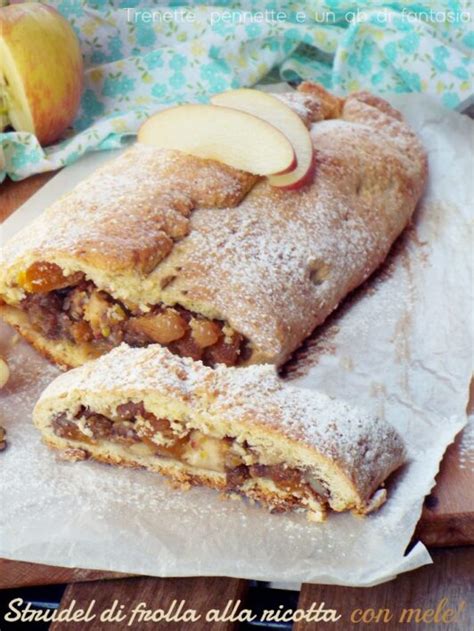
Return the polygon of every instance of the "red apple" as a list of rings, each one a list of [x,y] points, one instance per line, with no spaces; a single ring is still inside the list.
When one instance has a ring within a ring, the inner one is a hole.
[[[26,131],[35,134],[41,144],[45,145],[56,141],[72,122],[79,107],[83,81],[83,63],[78,40],[70,24],[58,11],[46,5],[30,2],[0,7],[0,131],[10,124],[16,131]]]

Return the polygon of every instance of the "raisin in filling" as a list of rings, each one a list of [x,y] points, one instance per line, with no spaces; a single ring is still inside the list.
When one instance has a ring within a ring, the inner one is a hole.
[[[249,346],[244,337],[220,321],[207,319],[179,306],[170,307],[163,305],[154,306],[146,313],[125,305],[99,289],[79,272],[66,277],[57,265],[49,263],[34,263],[26,272],[21,283],[27,294],[20,306],[27,314],[32,326],[48,339],[57,340],[64,339],[79,344],[87,344],[96,349],[99,355],[124,342],[132,346],[145,346],[152,343],[158,343],[167,347],[173,353],[196,360],[202,360],[205,364],[213,366],[219,363],[234,366],[246,360],[250,354]]]
[[[129,402],[118,406],[113,419],[94,412],[82,406],[73,418],[68,418],[66,413],[59,413],[52,421],[53,430],[56,435],[71,440],[93,445],[102,440],[129,445],[133,451],[133,445],[141,445],[143,455],[174,459],[196,468],[215,471],[226,475],[226,491],[239,492],[252,479],[267,480],[272,481],[277,488],[287,494],[295,496],[309,495],[326,504],[329,495],[320,483],[317,490],[309,479],[306,471],[289,467],[282,463],[270,465],[258,463],[258,456],[246,443],[242,445],[229,436],[221,439],[206,435],[195,429],[178,428],[165,418],[159,418],[146,410],[143,403]]]

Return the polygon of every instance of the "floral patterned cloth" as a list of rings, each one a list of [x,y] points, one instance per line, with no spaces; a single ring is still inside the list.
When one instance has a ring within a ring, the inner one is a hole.
[[[161,107],[187,101],[207,102],[209,94],[241,86],[251,86],[259,82],[313,80],[340,94],[366,88],[375,93],[421,91],[437,96],[447,108],[454,108],[468,96],[472,87],[473,19],[469,12],[470,0],[430,0],[382,2],[375,0],[356,2],[348,0],[313,0],[294,2],[256,0],[196,2],[146,0],[46,0],[71,22],[80,39],[86,67],[84,90],[80,110],[67,138],[56,145],[42,148],[32,134],[18,132],[0,133],[0,182],[7,174],[13,179],[20,179],[37,172],[52,170],[73,162],[88,151],[118,148],[127,136],[133,135],[147,116]]]

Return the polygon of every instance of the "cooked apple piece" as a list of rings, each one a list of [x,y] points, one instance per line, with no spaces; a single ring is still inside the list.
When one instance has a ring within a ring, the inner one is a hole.
[[[223,472],[225,471],[226,455],[230,448],[230,444],[223,440],[203,434],[200,430],[194,430],[190,433],[188,444],[181,457],[187,463],[198,468]]]
[[[110,333],[110,329],[107,316],[109,310],[111,306],[103,293],[97,291],[93,291],[84,307],[84,320],[88,322],[94,334],[93,335],[107,337]]]
[[[16,130],[30,132],[36,135],[40,144],[48,144],[58,139],[73,120],[79,107],[83,81],[83,63],[77,36],[68,21],[56,10],[43,4],[28,2],[4,7],[0,10],[0,131],[9,124]]]
[[[10,372],[9,367],[6,361],[0,357],[0,388],[1,388],[6,385],[7,382],[9,378]],[[0,443],[2,442],[0,439]]]
[[[302,120],[290,107],[273,95],[257,90],[243,88],[229,91],[215,95],[211,98],[211,102],[215,105],[235,108],[263,119],[279,130],[288,138],[294,149],[297,163],[293,170],[288,172],[269,176],[269,181],[272,186],[283,188],[298,188],[308,182],[312,174],[313,169],[314,153],[313,146],[309,132]]]
[[[216,160],[232,167],[258,175],[267,175],[282,172],[295,167],[296,163],[293,147],[285,135],[274,126],[262,119],[237,109],[210,105],[189,104],[170,108],[157,113],[148,119],[139,130],[138,142],[166,149],[178,150],[202,158]]]
[[[175,311],[168,309],[160,313],[147,315],[132,319],[129,324],[133,329],[142,333],[152,340],[161,344],[167,344],[180,339],[185,335],[187,328],[185,320]]]

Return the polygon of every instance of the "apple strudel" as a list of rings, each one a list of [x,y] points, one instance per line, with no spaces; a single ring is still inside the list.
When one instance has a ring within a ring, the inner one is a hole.
[[[70,368],[105,353],[123,341],[135,347],[159,342],[178,355],[199,359],[208,365],[281,364],[334,309],[348,293],[360,284],[383,262],[391,246],[410,219],[426,182],[426,156],[417,138],[397,112],[381,99],[362,92],[340,100],[313,84],[302,84],[298,92],[280,96],[310,129],[316,165],[311,182],[297,190],[277,189],[264,179],[211,160],[137,143],[82,182],[7,243],[3,250],[0,271],[0,315],[41,351],[60,365]]]
[[[188,358],[178,357],[159,345],[136,349],[123,344],[105,356],[61,375],[46,388],[35,407],[33,418],[45,442],[71,459],[90,458],[112,464],[143,468],[162,473],[181,486],[202,485],[259,501],[273,511],[302,510],[314,521],[323,521],[328,510],[365,514],[381,505],[387,496],[383,481],[403,463],[405,453],[401,438],[388,424],[322,394],[289,386],[280,380],[272,366],[226,367],[209,368]]]

